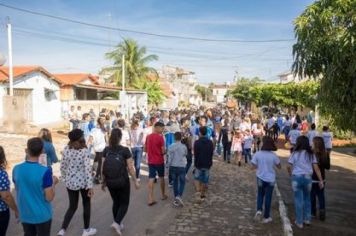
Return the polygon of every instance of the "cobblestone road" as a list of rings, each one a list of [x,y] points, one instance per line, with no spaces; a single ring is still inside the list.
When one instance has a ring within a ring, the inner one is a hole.
[[[211,183],[209,189],[207,200],[200,204],[196,203],[194,198],[191,197],[185,208],[177,214],[174,224],[170,225],[168,235],[197,235],[201,236],[218,235],[271,235],[275,236],[282,235],[282,225],[279,216],[277,198],[274,196],[272,207],[272,212],[273,222],[269,224],[262,224],[253,220],[255,212],[256,198],[256,194],[255,173],[245,166],[239,167],[235,165],[223,163],[219,161],[215,161],[211,174]]]

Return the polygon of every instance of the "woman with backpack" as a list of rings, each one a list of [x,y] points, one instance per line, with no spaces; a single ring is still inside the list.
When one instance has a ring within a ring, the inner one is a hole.
[[[130,194],[130,183],[128,174],[130,174],[131,178],[135,184],[135,188],[138,189],[140,185],[136,177],[133,158],[129,148],[125,147],[120,144],[122,137],[122,133],[120,129],[114,128],[111,133],[109,141],[109,146],[104,149],[103,155],[104,159],[102,173],[103,180],[102,189],[104,192],[106,187],[108,187],[113,203],[112,209],[114,221],[111,227],[115,230],[118,235],[122,235],[121,230],[123,230],[123,226],[122,221],[126,214],[129,206]]]
[[[313,169],[315,172],[318,180],[318,184],[320,189],[324,188],[324,184],[319,167],[318,166],[318,162],[309,144],[309,139],[305,136],[299,136],[296,141],[296,145],[288,161],[289,165],[287,168],[289,173],[292,177],[292,186],[294,194],[295,207],[296,219],[296,226],[299,228],[303,228],[303,223],[306,225],[310,225],[311,217],[311,201],[310,197],[312,186],[312,181]]]

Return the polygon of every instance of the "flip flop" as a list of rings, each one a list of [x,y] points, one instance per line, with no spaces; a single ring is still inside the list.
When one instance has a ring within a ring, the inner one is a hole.
[[[163,201],[168,199],[168,196],[166,195],[160,199]]]
[[[152,201],[154,202],[148,203],[148,206],[152,206],[158,203],[156,201]]]

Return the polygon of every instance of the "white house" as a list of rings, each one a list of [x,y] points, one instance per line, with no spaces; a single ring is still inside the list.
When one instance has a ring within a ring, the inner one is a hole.
[[[291,71],[287,71],[285,72],[278,75],[278,76],[280,80],[280,83],[284,84],[292,82],[298,83],[303,82],[307,80],[309,79],[307,78],[301,77],[298,75],[294,75]]]
[[[226,96],[229,88],[230,87],[226,84],[222,85],[216,85],[212,86],[212,93],[214,98],[214,102],[218,103],[222,103],[226,101]]]
[[[9,71],[8,67],[0,67],[0,120],[13,119],[19,119],[23,122],[38,125],[53,123],[61,121],[61,112],[60,89],[59,83],[53,75],[40,66],[18,66],[13,67],[14,89],[14,96],[11,101],[7,96],[9,88]]]

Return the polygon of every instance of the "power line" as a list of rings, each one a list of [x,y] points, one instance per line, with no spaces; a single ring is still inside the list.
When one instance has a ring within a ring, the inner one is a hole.
[[[182,36],[174,35],[160,34],[141,31],[127,29],[107,26],[103,25],[90,23],[77,20],[59,16],[52,15],[31,10],[20,8],[2,3],[0,3],[0,6],[10,9],[34,15],[45,17],[77,24],[103,29],[131,33],[166,38],[170,38],[186,40],[190,40],[210,42],[241,43],[262,43],[285,42],[290,42],[295,40],[293,39],[281,39],[259,40],[248,40],[226,39],[218,39],[206,38]]]

